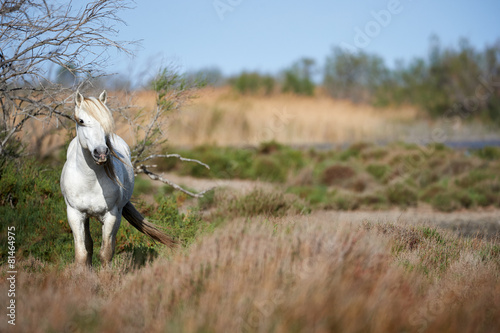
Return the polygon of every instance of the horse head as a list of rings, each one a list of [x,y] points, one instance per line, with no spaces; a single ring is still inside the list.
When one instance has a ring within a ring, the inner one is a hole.
[[[99,165],[105,164],[109,160],[110,152],[108,137],[113,132],[114,126],[112,115],[106,105],[107,95],[106,91],[103,91],[98,99],[92,97],[86,98],[77,91],[75,101],[76,103],[74,116],[77,126],[77,136],[81,146],[89,151],[95,163]]]

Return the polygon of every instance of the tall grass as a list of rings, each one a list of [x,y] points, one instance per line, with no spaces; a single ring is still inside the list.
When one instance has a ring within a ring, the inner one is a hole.
[[[15,327],[8,327],[13,332],[82,331],[105,332],[171,332],[307,332],[311,331],[328,332],[494,332],[500,329],[500,288],[497,282],[500,277],[499,244],[477,239],[461,239],[436,229],[377,224],[351,225],[315,214],[308,216],[288,216],[268,219],[261,217],[234,219],[212,233],[206,234],[184,251],[161,257],[139,270],[130,270],[126,260],[111,270],[104,269],[93,272],[75,272],[71,267],[58,271],[42,267],[36,262],[24,262],[40,269],[38,274],[20,274],[17,286],[18,321]],[[0,322],[0,330],[6,331],[6,320]],[[0,302],[6,304],[6,293],[1,293]],[[6,279],[1,280],[2,287],[6,287]]]

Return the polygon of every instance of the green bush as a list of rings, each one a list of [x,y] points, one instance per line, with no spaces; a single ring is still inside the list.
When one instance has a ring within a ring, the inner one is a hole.
[[[366,171],[373,176],[376,180],[381,181],[382,181],[384,177],[388,175],[390,171],[390,169],[387,165],[381,164],[371,164],[367,166]]]
[[[380,209],[386,209],[388,206],[388,201],[387,196],[382,193],[378,192],[373,194],[368,194],[361,197],[360,200],[361,205],[365,206],[369,208]]]
[[[308,213],[310,210],[300,199],[293,195],[280,192],[271,192],[257,189],[243,196],[230,199],[227,203],[223,204],[219,207],[219,214],[223,214],[226,216],[245,216],[245,217],[261,215],[270,216],[283,216],[292,213]]]
[[[153,187],[150,180],[148,179],[144,179],[140,177],[136,177],[135,180],[133,194],[135,196],[146,193],[151,193]]]
[[[32,256],[45,261],[57,261],[68,262],[72,260],[72,248],[73,238],[66,220],[66,207],[59,186],[60,169],[55,170],[42,165],[31,159],[6,162],[0,176],[0,194],[1,238],[5,238],[7,234],[7,227],[15,226],[16,242],[16,256],[18,260]],[[7,247],[1,247],[2,264],[6,259]]]
[[[275,158],[271,156],[258,156],[255,161],[252,167],[253,173],[253,178],[272,182],[284,182],[287,177],[287,170],[286,165],[282,164]]]
[[[302,199],[305,200],[314,207],[326,205],[330,200],[330,194],[327,187],[319,185],[320,186],[293,186],[288,188],[286,192],[292,193],[298,196]]]
[[[352,195],[340,194],[339,192],[333,199],[332,203],[333,207],[332,208],[339,210],[354,210],[359,208],[360,206],[360,201],[356,196]]]
[[[174,196],[161,198],[158,207],[149,219],[152,222],[165,229],[165,232],[176,239],[180,240],[183,245],[190,244],[198,234],[206,230],[210,226],[202,220],[200,215],[197,210],[192,210],[186,214],[179,212],[177,201]]]
[[[430,200],[430,202],[433,208],[444,212],[450,212],[455,210],[459,208],[459,205],[452,194],[448,193],[439,193]]]
[[[488,146],[489,147],[484,147],[475,151],[474,153],[481,158],[487,160],[500,160],[500,147],[496,147]]]
[[[444,146],[437,144],[424,147],[413,144],[398,143],[383,147],[367,143],[352,144],[348,149],[337,151],[305,151],[291,148],[277,142],[263,142],[258,148],[242,148],[202,146],[188,151],[174,151],[186,157],[197,159],[210,164],[210,170],[194,163],[175,160],[176,164],[171,170],[187,175],[223,179],[259,179],[265,181],[280,183],[288,182],[288,192],[294,193],[315,207],[351,209],[358,207],[382,208],[392,205],[404,207],[416,205],[419,200],[426,202],[438,210],[449,211],[454,209],[490,206],[500,206],[500,186],[496,162],[485,159],[474,154],[466,156]],[[344,196],[348,194],[355,203],[352,204],[331,191],[340,187]],[[365,176],[365,171],[373,177],[378,183]]]
[[[418,197],[415,191],[411,189],[408,185],[400,183],[396,183],[398,184],[391,185],[387,188],[386,193],[389,203],[404,207],[411,206],[416,206],[418,202]]]
[[[485,180],[492,179],[493,179],[498,176],[490,170],[486,169],[475,169],[470,171],[467,175],[458,179],[457,179],[455,183],[459,186],[463,188],[469,188]]]
[[[228,80],[233,87],[236,91],[242,94],[248,94],[253,95],[258,94],[269,95],[273,93],[275,86],[275,80],[272,76],[268,75],[263,75],[257,72],[244,72],[239,75]]]

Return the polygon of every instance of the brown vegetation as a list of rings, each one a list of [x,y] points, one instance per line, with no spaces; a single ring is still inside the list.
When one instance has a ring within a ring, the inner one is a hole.
[[[236,218],[214,232],[203,237],[186,250],[172,255],[164,255],[140,270],[132,270],[126,256],[118,257],[114,269],[88,273],[74,271],[70,266],[61,272],[44,266],[35,260],[24,262],[17,286],[18,319],[15,327],[8,327],[13,332],[80,331],[108,332],[167,331],[242,332],[267,331],[288,332],[292,331],[343,332],[493,332],[500,329],[500,291],[498,282],[500,271],[498,244],[478,239],[462,239],[435,229],[404,225],[363,223],[353,225],[321,212],[308,216],[291,215],[275,218],[254,217],[250,219]],[[7,324],[4,319],[0,324],[0,329],[6,332]],[[6,292],[0,295],[1,303],[6,305]],[[6,280],[2,279],[2,288],[6,287]]]

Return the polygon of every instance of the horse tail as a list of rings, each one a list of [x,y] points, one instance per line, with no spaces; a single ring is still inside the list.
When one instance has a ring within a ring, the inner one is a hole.
[[[158,227],[152,223],[146,220],[136,209],[130,201],[123,207],[122,216],[134,227],[142,233],[163,244],[171,248],[175,247],[179,243],[158,229]]]

